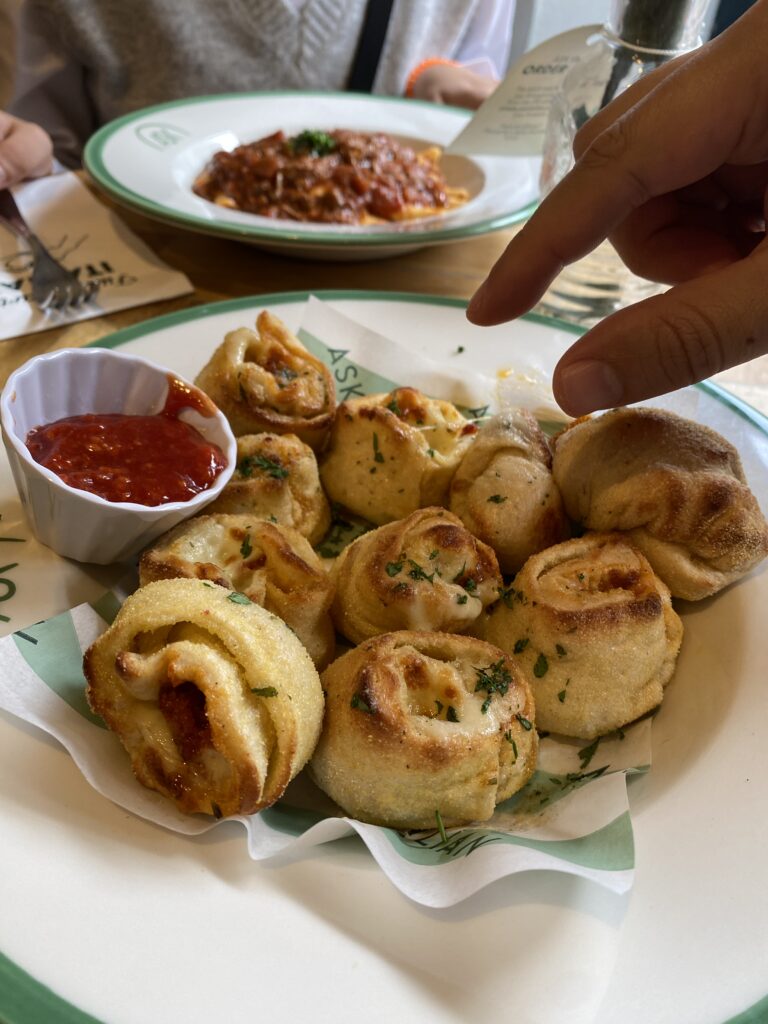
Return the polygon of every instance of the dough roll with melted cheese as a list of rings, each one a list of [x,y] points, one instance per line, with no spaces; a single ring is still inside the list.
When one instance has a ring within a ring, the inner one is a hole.
[[[326,712],[321,737],[309,768],[318,785],[350,815],[363,821],[400,829],[435,828],[437,811],[446,827],[490,819],[496,805],[520,789],[534,772],[538,746],[531,692],[512,660],[496,647],[474,638],[441,633],[400,631],[375,637],[339,658],[323,673],[322,682],[326,695]]]
[[[434,505],[446,505],[449,486],[454,473],[477,431],[476,425],[465,419],[452,403],[429,398],[413,388],[399,388],[391,392],[350,399],[340,404],[328,446],[320,465],[321,480],[329,498],[370,522],[380,525],[402,518],[418,508]]]
[[[768,554],[768,524],[747,484],[738,452],[729,442],[709,428],[665,410],[649,408],[616,409],[602,415],[578,421],[553,438],[553,472],[570,517],[592,530],[622,530],[646,557],[674,596],[694,601],[711,595],[747,573]]]
[[[311,448],[294,435],[288,434],[261,433],[237,438],[237,461],[234,474],[215,501],[206,507],[206,513],[244,514],[260,517],[297,530],[313,544],[317,544],[327,532],[331,521],[329,505],[321,486],[316,458]]]
[[[217,816],[254,813],[274,803],[311,756],[319,735],[323,711],[323,695],[317,670],[300,642],[279,618],[221,588],[198,580],[176,579],[147,584],[126,600],[111,627],[87,650],[84,661],[88,702],[120,739],[130,757],[134,773],[142,784],[167,796],[185,813],[211,813]]]
[[[469,628],[485,607],[496,600],[503,583],[494,551],[470,534],[458,518],[443,508],[436,507],[418,510],[402,520],[378,528],[357,538],[337,558],[332,574],[335,588],[332,616],[338,630],[355,644],[372,636],[401,629],[430,630],[461,633]]]
[[[234,434],[238,436],[266,431],[294,434],[316,451],[323,446],[334,417],[335,407],[335,390],[332,376],[325,364],[310,353],[279,319],[267,311],[261,311],[256,322],[256,332],[244,327],[230,332],[195,379],[196,385],[209,395],[227,418]]]
[[[251,516],[218,514],[198,516],[184,522],[164,535],[141,555],[139,569],[141,585],[157,580],[183,577],[205,580],[240,593],[280,617],[291,627],[307,649],[318,667],[326,665],[334,655],[335,640],[330,608],[333,597],[333,584],[320,559],[307,540],[296,531]]]
[[[513,656],[535,695],[538,727],[573,737],[591,739],[617,729],[658,706],[673,671],[682,640],[683,626],[672,606],[668,588],[657,578],[645,557],[620,534],[590,534],[562,543],[531,557],[485,621],[481,635]]]
[[[450,508],[472,533],[494,549],[503,572],[512,574],[518,570],[529,556],[567,538],[571,532],[560,494],[551,473],[551,456],[546,437],[532,414],[523,410],[514,410],[492,419],[482,427],[463,458],[453,479],[450,492]]]

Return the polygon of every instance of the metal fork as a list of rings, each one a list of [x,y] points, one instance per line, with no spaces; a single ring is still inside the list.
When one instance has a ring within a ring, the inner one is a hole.
[[[94,297],[99,287],[98,282],[81,283],[76,275],[67,269],[52,256],[25,221],[9,189],[0,189],[0,221],[29,245],[33,261],[31,284],[31,298],[42,310],[78,307]]]

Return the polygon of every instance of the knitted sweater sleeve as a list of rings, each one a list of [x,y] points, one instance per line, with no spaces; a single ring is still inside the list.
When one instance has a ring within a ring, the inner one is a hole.
[[[24,0],[19,11],[17,60],[12,99],[8,110],[17,116],[44,126],[53,140],[56,158],[66,167],[79,166],[83,144],[98,125],[87,91],[85,69],[60,47],[54,26],[36,7],[34,0]]]

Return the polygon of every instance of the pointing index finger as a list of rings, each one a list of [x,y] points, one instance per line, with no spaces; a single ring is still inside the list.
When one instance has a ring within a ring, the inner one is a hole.
[[[516,235],[469,306],[468,317],[477,324],[495,324],[520,315],[532,307],[565,265],[582,257],[598,245],[628,214],[651,198],[704,178],[727,159],[737,145],[754,106],[754,92],[734,85],[734,70],[728,61],[725,68],[717,50],[697,54],[663,79],[651,90],[598,134],[570,171],[543,202],[522,230]],[[742,111],[734,96],[741,98]],[[725,89],[724,73],[730,81]]]

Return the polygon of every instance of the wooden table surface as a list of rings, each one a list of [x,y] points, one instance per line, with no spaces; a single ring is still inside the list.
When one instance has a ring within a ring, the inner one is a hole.
[[[65,347],[82,345],[144,320],[196,305],[250,295],[294,290],[354,289],[422,293],[469,299],[518,227],[455,243],[435,246],[389,259],[342,263],[300,260],[261,251],[254,246],[186,231],[119,207],[99,194],[100,199],[117,210],[122,220],[160,257],[172,267],[185,273],[195,287],[191,294],[175,299],[144,305],[0,343],[0,386],[13,370],[33,355]],[[768,355],[718,375],[714,379],[768,416]]]

